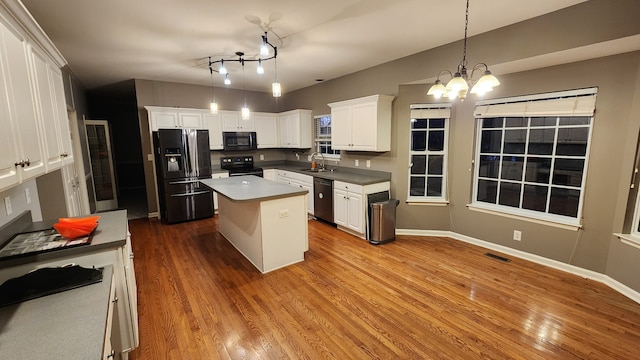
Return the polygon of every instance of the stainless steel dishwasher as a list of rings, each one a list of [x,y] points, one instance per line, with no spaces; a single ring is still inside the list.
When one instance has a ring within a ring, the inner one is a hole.
[[[334,223],[333,208],[333,180],[324,179],[318,177],[314,177],[314,215],[315,217],[330,223]]]

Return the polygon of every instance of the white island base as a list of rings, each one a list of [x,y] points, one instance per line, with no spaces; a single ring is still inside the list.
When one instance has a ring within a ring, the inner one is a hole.
[[[251,176],[244,176],[234,178],[205,180],[201,181],[219,193],[218,218],[218,231],[260,271],[266,273],[304,260],[304,252],[308,250],[308,224],[306,200],[307,192],[290,186]]]

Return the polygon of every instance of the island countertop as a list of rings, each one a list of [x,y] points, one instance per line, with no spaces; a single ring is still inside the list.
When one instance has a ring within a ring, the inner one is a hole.
[[[236,176],[227,178],[213,179],[203,179],[199,181],[219,194],[231,200],[240,202],[245,201],[268,200],[308,194],[307,190],[302,189],[268,180],[252,175],[247,175],[243,176]]]

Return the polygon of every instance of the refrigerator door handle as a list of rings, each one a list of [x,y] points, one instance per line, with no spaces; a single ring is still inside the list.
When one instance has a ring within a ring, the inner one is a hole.
[[[174,194],[169,195],[172,197],[182,197],[198,195],[209,193],[209,191],[200,191],[196,192],[184,193]]]
[[[183,180],[179,181],[171,181],[170,180],[169,185],[184,184],[198,183],[200,181],[198,180]]]

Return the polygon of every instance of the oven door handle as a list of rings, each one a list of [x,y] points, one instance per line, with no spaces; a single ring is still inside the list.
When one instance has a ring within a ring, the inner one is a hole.
[[[209,191],[200,191],[196,192],[184,193],[174,194],[169,195],[172,197],[183,197],[199,195],[209,193]]]
[[[198,180],[182,180],[180,181],[172,181],[168,183],[171,185],[182,184],[186,184],[197,183],[200,181]]]

